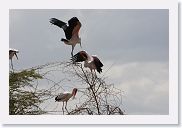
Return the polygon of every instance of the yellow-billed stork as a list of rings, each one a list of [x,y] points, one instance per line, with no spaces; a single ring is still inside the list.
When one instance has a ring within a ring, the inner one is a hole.
[[[64,92],[59,94],[59,95],[55,97],[55,101],[58,102],[63,102],[62,111],[63,109],[63,115],[64,113],[64,102],[66,102],[65,108],[68,113],[67,107],[67,103],[70,98],[73,97],[73,99],[74,99],[78,89],[76,88],[75,87],[72,91],[72,93],[68,92]]]
[[[81,46],[81,38],[79,36],[79,31],[81,27],[81,24],[77,17],[72,17],[68,22],[68,26],[66,23],[55,18],[51,18],[50,20],[50,24],[51,23],[63,29],[66,37],[66,39],[62,38],[61,41],[62,41],[66,44],[68,45],[72,45],[72,49],[71,54],[73,57],[73,51],[76,44],[80,44],[80,48]]]
[[[12,60],[15,55],[18,60],[17,52],[18,53],[20,52],[16,49],[9,48],[9,58],[11,61],[11,66],[14,71],[13,66]]]
[[[95,70],[97,70],[97,72],[101,73],[102,71],[103,64],[102,63],[97,56],[93,56],[95,55],[90,56],[86,51],[81,51],[79,52],[72,57],[71,60],[74,62],[72,63],[79,62],[83,62],[84,60],[84,67],[86,67],[90,68],[91,72],[92,72],[93,69],[95,73]]]
[[[11,61],[14,55],[15,55],[18,60],[17,52],[18,54],[19,52],[19,51],[15,49],[9,48],[9,58]]]

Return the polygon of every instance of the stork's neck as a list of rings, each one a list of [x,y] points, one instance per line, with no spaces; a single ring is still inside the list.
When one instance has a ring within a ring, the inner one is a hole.
[[[73,96],[75,94],[75,90],[73,90],[71,95]]]
[[[74,93],[74,89],[71,94],[73,97]]]

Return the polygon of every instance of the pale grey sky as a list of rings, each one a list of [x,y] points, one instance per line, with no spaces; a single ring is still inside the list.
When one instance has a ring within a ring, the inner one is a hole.
[[[49,23],[49,19],[54,17],[64,21],[66,21],[76,15],[82,24],[80,31],[80,35],[82,39],[82,45],[84,50],[91,54],[97,55],[104,64],[103,73],[113,64],[112,68],[106,73],[109,82],[114,83],[116,87],[120,88],[124,91],[123,102],[123,107],[127,114],[136,114],[140,115],[145,114],[168,114],[169,104],[169,82],[168,78],[169,56],[169,14],[167,9],[153,9],[155,10],[147,9],[136,9],[94,10],[42,10],[10,10],[9,44],[11,48],[19,49],[19,60],[14,59],[13,61],[15,70],[23,69],[50,62],[66,60],[70,59],[70,55],[71,47],[64,45],[60,40],[64,35],[63,31],[59,28]],[[76,53],[81,50],[78,44],[73,52]]]

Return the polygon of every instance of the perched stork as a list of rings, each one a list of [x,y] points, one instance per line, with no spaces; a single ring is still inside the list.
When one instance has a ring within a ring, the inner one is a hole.
[[[63,29],[66,37],[66,39],[62,38],[61,41],[62,41],[66,44],[68,45],[72,45],[72,50],[71,54],[73,57],[73,51],[76,44],[79,43],[81,48],[81,38],[79,36],[79,31],[81,27],[81,24],[77,17],[72,17],[68,22],[68,26],[66,23],[55,18],[51,18],[50,20],[50,24],[51,23]]]
[[[11,61],[11,66],[13,70],[13,65],[12,60],[13,56],[16,56],[17,60],[18,58],[17,53],[19,53],[19,51],[15,49],[10,48],[9,51],[9,58]]]
[[[9,58],[11,61],[14,55],[15,55],[18,60],[17,52],[18,54],[19,52],[19,51],[15,49],[10,48],[9,51]]]
[[[67,107],[67,103],[69,99],[73,96],[73,100],[74,99],[77,92],[77,88],[74,88],[72,91],[72,93],[68,92],[61,93],[57,96],[55,97],[55,101],[58,102],[63,102],[62,111],[63,109],[63,115],[64,113],[64,102],[66,102],[65,108],[67,111],[68,113]]]
[[[98,70],[96,71],[100,73],[102,72],[102,68],[100,68],[104,66],[103,65],[99,59],[100,58],[96,58],[98,57],[93,55],[91,57],[89,54],[88,55],[86,51],[81,51],[79,52],[73,56],[71,60],[74,62],[72,63],[79,62],[83,62],[84,60],[84,67],[86,67],[90,68],[91,72],[92,72],[93,69],[95,73],[95,69]]]

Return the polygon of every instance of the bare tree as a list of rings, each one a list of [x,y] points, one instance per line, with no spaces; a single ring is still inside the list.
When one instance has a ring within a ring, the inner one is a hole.
[[[78,106],[69,113],[67,114],[84,114],[86,113],[90,115],[92,114],[103,115],[103,114],[107,115],[114,114],[118,114],[122,115],[124,114],[120,107],[122,103],[122,91],[116,88],[115,88],[113,84],[108,84],[104,81],[107,79],[102,77],[104,76],[99,77],[95,74],[97,73],[92,73],[88,70],[84,70],[86,69],[82,67],[82,64],[78,64],[74,65],[72,64],[67,66],[69,67],[67,71],[68,73],[69,71],[70,76],[74,77],[78,77],[76,78],[81,80],[79,81],[82,82],[86,88],[87,89],[84,89],[82,93],[83,93],[82,97],[80,97],[80,101],[82,101]]]
[[[116,114],[121,115],[125,114],[121,107],[122,105],[122,91],[114,86],[114,84],[107,84],[107,78],[102,75],[102,74],[98,76],[96,73],[92,73],[87,69],[83,67],[81,63],[74,64],[71,62],[53,62],[55,63],[51,63],[31,68],[26,70],[33,70],[40,74],[41,78],[36,81],[34,81],[34,85],[37,85],[32,87],[37,89],[33,91],[39,94],[39,99],[42,101],[39,106],[41,110],[45,112],[39,114],[54,114],[60,112],[61,112],[61,108],[56,110],[48,110],[40,107],[42,103],[43,104],[47,101],[54,101],[55,96],[59,94],[59,92],[64,91],[64,83],[76,83],[78,84],[72,86],[72,88],[78,88],[78,93],[79,93],[76,100],[76,103],[71,105],[71,106],[66,114],[71,115],[112,115]],[[44,89],[38,89],[43,80],[45,85],[45,81],[49,84],[49,88],[47,85]]]

